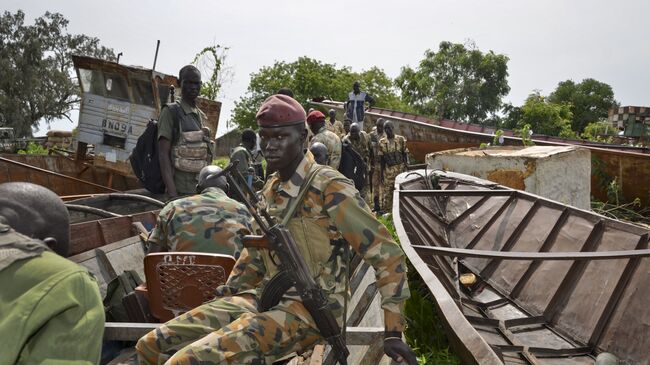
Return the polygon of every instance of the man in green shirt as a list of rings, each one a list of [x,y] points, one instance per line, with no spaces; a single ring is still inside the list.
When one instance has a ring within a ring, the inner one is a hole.
[[[165,106],[161,111],[158,124],[159,161],[163,179],[166,187],[167,195],[171,198],[181,195],[195,194],[198,172],[204,167],[211,163],[212,158],[209,128],[205,126],[206,115],[196,106],[196,100],[199,95],[201,84],[201,73],[196,67],[189,65],[182,68],[179,72],[179,80],[181,88],[181,100]],[[203,131],[203,134],[196,132]]]
[[[44,362],[62,364],[95,364],[99,363],[104,325],[104,310],[97,283],[86,269],[63,258],[67,254],[69,242],[69,218],[67,210],[59,197],[44,187],[27,183],[6,183],[0,185],[0,288],[0,338],[2,342],[0,353],[0,365],[11,364],[40,364]]]

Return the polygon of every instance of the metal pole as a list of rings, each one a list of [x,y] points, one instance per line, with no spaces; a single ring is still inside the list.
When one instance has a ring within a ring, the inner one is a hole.
[[[157,60],[160,43],[160,40],[157,40],[157,44],[155,54],[153,66],[152,70],[155,71],[156,67]]]
[[[119,64],[120,57],[124,54],[121,52],[119,52],[117,56],[117,61],[115,62]]]

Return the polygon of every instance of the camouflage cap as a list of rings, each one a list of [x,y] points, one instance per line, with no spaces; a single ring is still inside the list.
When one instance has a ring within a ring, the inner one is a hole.
[[[306,118],[306,114],[302,106],[294,99],[286,95],[276,94],[266,99],[258,111],[256,117],[257,124],[261,127],[269,128],[278,127],[283,127],[295,125],[304,124]]]

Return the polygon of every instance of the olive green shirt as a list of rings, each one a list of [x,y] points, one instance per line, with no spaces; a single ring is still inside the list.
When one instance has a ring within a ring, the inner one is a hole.
[[[68,364],[95,364],[99,363],[104,325],[104,310],[97,283],[86,269],[50,251],[45,251],[37,256],[22,259],[15,261],[0,271],[0,338],[2,342],[0,349],[0,365],[53,363]],[[0,240],[2,235],[16,234],[12,231],[0,233]],[[7,250],[6,246],[0,246],[0,251]]]
[[[178,118],[170,108],[164,107],[161,111],[158,123],[158,139],[163,137],[171,141],[173,146],[177,145],[180,137],[180,133],[179,128],[175,125]],[[173,160],[172,165],[175,186],[178,194],[183,195],[196,194],[196,189],[198,173],[193,173],[181,171],[173,169]],[[175,102],[181,105],[181,111],[190,116],[197,124],[193,126],[183,124],[183,131],[200,130],[207,118],[203,112],[196,107],[191,106],[183,100]]]

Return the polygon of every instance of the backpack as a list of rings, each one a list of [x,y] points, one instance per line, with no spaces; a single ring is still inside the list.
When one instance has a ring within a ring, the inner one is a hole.
[[[144,132],[138,137],[136,145],[129,158],[133,171],[143,187],[152,193],[157,194],[161,194],[165,192],[165,185],[163,180],[159,162],[158,139],[158,128],[156,120],[150,120],[146,127]]]

